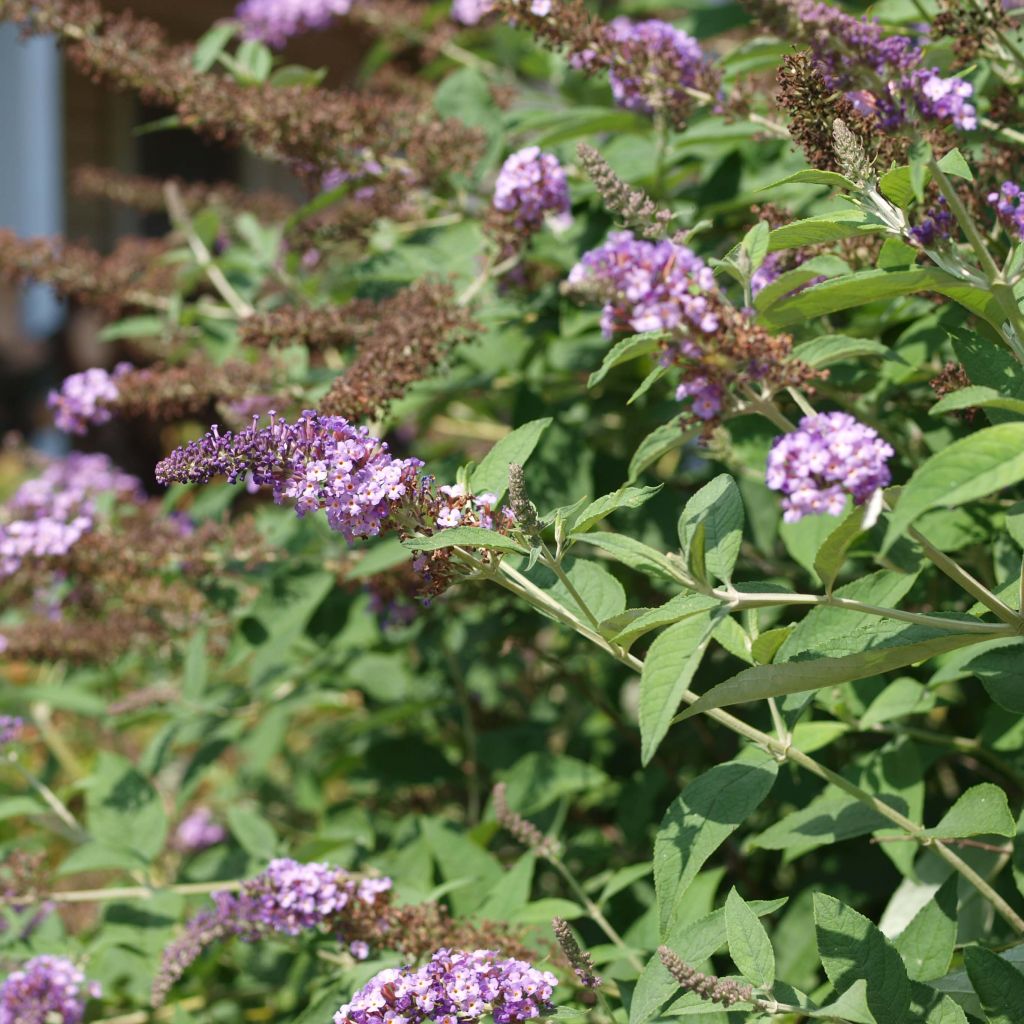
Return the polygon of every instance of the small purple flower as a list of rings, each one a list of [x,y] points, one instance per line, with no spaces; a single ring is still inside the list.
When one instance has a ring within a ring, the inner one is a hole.
[[[256,418],[246,431],[220,433],[215,425],[205,437],[176,450],[156,467],[158,482],[206,482],[221,474],[232,484],[250,477],[254,485],[270,487],[275,501],[292,500],[300,517],[311,511],[325,509],[329,525],[350,540],[378,535],[393,510],[408,496],[416,494],[422,486],[418,473],[423,463],[416,459],[396,459],[389,454],[387,444],[371,435],[365,427],[354,427],[343,418],[307,411],[291,425],[271,412],[269,426],[260,428]]]
[[[804,416],[797,430],[776,438],[768,457],[766,483],[769,488],[784,493],[782,504],[785,522],[796,522],[804,516],[826,513],[837,517],[843,513],[847,494],[858,504],[865,502],[878,489],[887,486],[892,480],[886,461],[894,455],[894,449],[872,429],[843,411]]]
[[[117,470],[106,455],[72,453],[66,457],[51,462],[39,477],[24,482],[0,511],[0,579],[17,571],[26,558],[60,557],[66,554],[77,541],[94,527],[95,498],[104,493],[111,493],[130,500],[140,500],[143,496],[141,482],[136,478]]]
[[[302,33],[326,28],[334,17],[346,15],[352,7],[352,0],[245,0],[236,7],[236,16],[243,24],[247,37],[260,40],[276,48],[282,48],[291,37]]]
[[[1022,190],[1017,184],[1011,181],[1004,181],[999,190],[991,192],[986,196],[987,202],[994,207],[999,220],[1010,234],[1018,239],[1024,238],[1024,202],[1022,202]]]
[[[222,843],[227,837],[227,832],[223,826],[215,820],[209,808],[201,806],[196,808],[180,822],[175,832],[172,843],[175,849],[188,853],[194,853]]]
[[[955,126],[964,130],[973,130],[977,128],[977,109],[967,101],[973,96],[973,87],[971,83],[956,77],[943,78],[937,68],[915,70],[909,77],[908,84],[921,115],[927,119],[951,122]]]
[[[493,0],[453,0],[451,10],[451,16],[454,21],[466,26],[475,26],[494,10]]]
[[[637,22],[625,17],[616,17],[607,26],[607,36],[614,46],[619,58],[609,71],[609,79],[614,99],[623,108],[649,114],[654,113],[653,96],[661,96],[658,105],[664,106],[685,105],[690,101],[686,89],[697,87],[707,66],[707,59],[696,40],[685,32],[664,21],[654,19]]]
[[[515,226],[524,233],[533,233],[542,228],[546,216],[550,216],[555,230],[566,230],[571,222],[571,204],[565,172],[555,155],[543,152],[536,146],[530,146],[510,155],[505,161],[496,179],[493,203],[495,209],[512,216]]]
[[[704,294],[715,289],[713,272],[688,248],[667,240],[656,242],[637,239],[628,230],[611,234],[603,245],[586,253],[570,272],[568,283],[573,290],[604,301],[601,323],[605,336],[610,338],[617,333],[684,329],[697,334],[712,334],[720,325]]]
[[[0,986],[0,1024],[52,1024],[55,1020],[63,1024],[79,1024],[83,1019],[86,1001],[91,997],[98,998],[101,993],[98,983],[87,983],[84,973],[68,960],[57,956],[42,955],[29,960],[21,969],[10,972]]]
[[[0,715],[0,749],[7,745],[18,741],[21,737],[24,725],[24,721],[19,717]]]
[[[922,213],[920,223],[910,228],[910,234],[919,244],[925,247],[931,247],[951,237],[955,224],[955,219],[949,210],[944,197],[940,195],[934,204]],[[990,203],[994,194],[989,195]]]
[[[344,1005],[334,1014],[334,1024],[421,1024],[428,1021],[438,1024],[469,1024],[490,1014],[496,1024],[516,1024],[551,1012],[550,1002],[557,980],[552,973],[539,970],[527,962],[509,958],[500,958],[496,951],[480,950],[469,952],[440,949],[421,967],[388,968],[378,973]]]
[[[117,379],[134,368],[129,363],[119,363],[111,373],[101,368],[93,368],[69,376],[63,381],[60,390],[51,390],[46,404],[54,411],[55,426],[62,431],[84,436],[89,425],[98,425],[111,421],[112,415],[109,406],[119,398]]]

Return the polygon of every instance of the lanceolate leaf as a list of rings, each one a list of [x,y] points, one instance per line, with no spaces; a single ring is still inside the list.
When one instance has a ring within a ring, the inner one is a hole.
[[[661,933],[664,938],[673,931],[688,888],[708,859],[721,845],[760,805],[771,790],[778,773],[778,761],[758,748],[747,748],[732,761],[712,767],[688,785],[666,811],[656,838],[654,852],[654,873]]]
[[[682,429],[678,415],[668,422],[658,427],[643,439],[630,461],[629,470],[629,481],[633,482],[646,469],[671,451],[682,447],[696,435],[698,428]]]
[[[638,508],[661,490],[661,485],[651,487],[627,487],[599,498],[592,502],[581,512],[572,530],[573,533],[584,533],[615,511],[624,508]]]
[[[676,721],[682,721],[696,714],[738,703],[818,689],[880,674],[979,642],[979,636],[970,634],[950,634],[924,627],[912,626],[898,635],[905,642],[896,642],[839,658],[818,658],[752,667],[714,687],[678,716]]]
[[[994,408],[1024,416],[1024,399],[1001,394],[993,388],[979,385],[972,385],[951,393],[938,401],[929,411],[929,415],[936,416],[970,408]]]
[[[1024,974],[996,954],[977,946],[965,949],[964,959],[968,975],[983,1008],[989,1024],[1019,1024],[1024,1018]]]
[[[639,707],[639,721],[641,737],[641,758],[644,765],[650,761],[668,730],[685,692],[704,654],[714,626],[712,612],[703,612],[679,622],[670,627],[655,640],[645,659],[641,679]]]
[[[735,481],[727,474],[722,474],[707,484],[687,502],[679,520],[678,529],[682,550],[686,553],[695,542],[695,535],[699,526],[703,526],[703,560],[709,572],[725,583],[731,579],[732,571],[740,552],[744,522],[743,502]]]
[[[763,925],[756,914],[733,888],[728,895],[725,906],[727,932],[730,955],[743,976],[756,987],[770,989],[775,979],[775,957],[771,942]]]
[[[532,453],[544,432],[552,422],[552,418],[542,418],[523,424],[496,444],[475,469],[470,480],[471,491],[477,494],[492,492],[501,498],[507,490],[509,466],[512,463],[524,464]]]
[[[699,594],[686,593],[677,595],[660,607],[645,610],[612,638],[616,644],[627,647],[644,634],[718,606],[720,602],[715,598]]]
[[[588,387],[592,388],[607,376],[611,369],[631,360],[657,351],[661,341],[666,335],[661,332],[650,332],[630,336],[622,339],[615,344],[603,358],[600,368],[589,376]]]
[[[431,551],[454,546],[494,550],[527,554],[526,549],[511,538],[497,533],[496,531],[480,527],[458,526],[440,530],[434,535],[427,537],[415,537],[403,542],[405,547],[414,551]]]
[[[825,972],[839,995],[859,981],[867,982],[866,1002],[878,1024],[908,1024],[906,1015],[910,1001],[910,982],[900,956],[870,920],[833,898],[820,892],[814,894],[814,915],[819,952]]]
[[[843,335],[822,335],[800,345],[793,350],[794,357],[811,366],[819,369],[847,360],[852,360],[865,355],[884,356],[889,355],[889,349],[877,340]]]
[[[1000,424],[978,431],[940,450],[919,467],[902,490],[897,506],[891,516],[885,543],[886,549],[922,514],[932,508],[958,506],[996,492],[1024,480],[1024,422]]]

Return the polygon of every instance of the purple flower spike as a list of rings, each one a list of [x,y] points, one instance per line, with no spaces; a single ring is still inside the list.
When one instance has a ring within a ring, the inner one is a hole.
[[[52,1024],[55,1020],[65,1024],[80,1024],[84,1016],[85,1004],[90,997],[98,998],[100,994],[99,984],[93,983],[87,984],[84,974],[68,959],[42,954],[27,962],[24,967],[9,974],[0,986],[0,1024]]]
[[[647,114],[655,113],[650,101],[652,84],[662,93],[668,105],[685,105],[690,101],[685,89],[697,87],[706,68],[707,60],[697,41],[685,32],[664,21],[654,19],[637,22],[625,17],[617,17],[608,24],[608,37],[621,53],[621,63],[609,70],[609,79],[614,99],[621,107]],[[631,69],[638,67],[657,69],[657,82],[653,83]]]
[[[1004,181],[998,192],[991,192],[986,197],[988,203],[994,207],[999,220],[1011,235],[1017,239],[1024,238],[1024,202],[1022,202],[1022,191],[1019,185],[1011,181]]]
[[[156,467],[156,477],[160,483],[181,482],[204,483],[221,474],[232,484],[250,477],[253,485],[271,487],[275,502],[292,499],[300,516],[324,508],[330,526],[350,540],[378,535],[397,504],[420,488],[419,471],[423,463],[416,459],[396,459],[389,455],[387,444],[371,435],[365,427],[355,427],[342,418],[306,411],[293,425],[271,413],[269,426],[260,428],[256,419],[246,431],[220,433],[215,425],[205,437],[176,450]]]
[[[892,482],[887,460],[895,454],[893,448],[872,429],[843,411],[804,416],[798,429],[776,439],[768,456],[766,481],[769,488],[784,493],[782,504],[785,522],[796,522],[806,515],[829,514],[837,517],[843,513],[847,495],[851,495],[857,505],[867,501],[873,493]]]
[[[496,1024],[509,1024],[534,1019],[551,1010],[550,1002],[557,979],[550,972],[540,971],[525,961],[499,958],[497,951],[481,950],[470,952],[441,949],[421,968],[386,969],[380,972],[334,1014],[334,1024],[416,1024],[429,1021],[439,1024],[469,1024],[490,1014]]]
[[[132,369],[131,363],[119,363],[111,373],[101,368],[94,368],[66,377],[59,391],[51,390],[46,404],[54,411],[55,426],[62,431],[78,435],[84,435],[89,425],[98,425],[111,421],[112,415],[109,406],[120,398],[116,379]]]
[[[551,215],[556,230],[565,230],[571,222],[570,199],[565,172],[557,158],[551,154],[542,152],[536,145],[518,151],[507,158],[496,179],[493,202],[494,208],[513,217],[516,228],[525,233],[534,233],[542,227],[546,216]]]
[[[326,28],[334,17],[346,15],[352,7],[352,0],[245,0],[236,7],[236,17],[243,23],[247,37],[260,40],[276,48],[282,48],[291,37],[302,33]]]
[[[636,239],[631,231],[612,233],[603,245],[586,253],[570,273],[568,283],[573,290],[589,293],[605,302],[601,322],[606,338],[623,331],[640,332],[686,328],[700,334],[711,334],[720,326],[703,293],[715,290],[713,272],[689,248],[667,241],[654,242]]]

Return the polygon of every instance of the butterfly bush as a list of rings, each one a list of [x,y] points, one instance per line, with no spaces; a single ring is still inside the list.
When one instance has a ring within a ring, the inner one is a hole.
[[[986,200],[995,210],[999,221],[1014,238],[1019,239],[1024,238],[1024,203],[1021,187],[1012,181],[1004,181],[998,190],[987,193]]]
[[[768,487],[783,494],[784,520],[794,523],[807,515],[829,514],[835,516],[842,515],[848,495],[858,504],[865,502],[877,489],[886,487],[892,480],[887,463],[895,450],[871,428],[843,411],[804,416],[800,421],[798,429],[776,439],[769,453],[766,480]]]
[[[227,830],[215,819],[210,808],[200,806],[191,811],[177,826],[173,839],[173,846],[182,852],[193,853],[206,849],[224,842],[228,836]]]
[[[685,32],[666,22],[656,19],[637,21],[618,16],[609,23],[607,35],[610,45],[620,56],[620,60],[609,69],[609,80],[615,101],[625,109],[652,115],[659,107],[687,106],[691,100],[686,90],[695,88],[701,83],[706,67],[706,57],[695,39]]]
[[[506,159],[496,179],[493,201],[494,208],[512,219],[514,227],[526,235],[538,231],[548,216],[556,230],[565,230],[571,224],[571,203],[565,172],[557,158],[553,154],[542,152],[538,146],[531,146],[513,153]]]
[[[423,464],[419,459],[396,459],[389,453],[388,444],[372,436],[366,427],[355,427],[342,417],[324,416],[309,409],[292,424],[270,413],[270,426],[260,427],[258,418],[243,432],[221,431],[215,426],[201,439],[176,450],[156,467],[158,482],[207,482],[217,476],[225,476],[230,484],[249,479],[255,488],[269,487],[276,503],[291,499],[300,517],[315,510],[325,510],[329,525],[350,540],[378,535],[394,510],[420,488],[419,471]]]
[[[343,16],[351,10],[352,0],[244,0],[236,9],[236,16],[242,23],[249,38],[257,39],[277,48],[283,47],[293,37],[302,33],[326,28],[335,17]]]
[[[67,457],[52,461],[39,476],[23,483],[0,511],[0,580],[18,571],[25,559],[64,555],[95,525],[96,499],[106,493],[130,500],[141,500],[142,494],[141,481],[116,468],[107,456],[100,454],[71,453]]]
[[[549,1004],[558,981],[552,973],[539,970],[525,961],[502,957],[493,950],[460,951],[441,948],[420,968],[385,969],[375,976],[334,1014],[334,1024],[390,1024],[401,1021],[411,1024],[430,1021],[440,1024],[455,1024],[477,1021],[490,1015],[496,1024],[507,1024],[534,1019],[553,1010]]]
[[[84,973],[70,961],[59,956],[41,955],[30,960],[21,968],[10,972],[0,986],[0,1024],[80,1024],[84,1016],[86,1004],[89,998],[99,998],[101,991],[99,984],[87,981]]]
[[[119,363],[112,372],[101,368],[92,368],[65,378],[60,389],[51,391],[47,403],[54,413],[54,421],[59,430],[82,436],[90,425],[101,425],[113,419],[109,406],[117,401],[119,394],[117,379],[134,368],[128,363]]]

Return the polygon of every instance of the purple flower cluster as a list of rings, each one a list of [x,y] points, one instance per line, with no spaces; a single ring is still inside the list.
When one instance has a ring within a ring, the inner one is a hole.
[[[497,495],[487,492],[477,495],[469,495],[462,484],[443,485],[438,488],[440,496],[440,506],[435,519],[436,527],[446,528],[464,525],[478,526],[493,530],[495,523],[494,514],[498,501]],[[507,519],[511,511],[505,508],[504,513]]]
[[[188,853],[194,853],[219,844],[227,838],[227,833],[224,827],[215,820],[209,808],[201,806],[194,809],[179,823],[173,838],[174,849]]]
[[[308,31],[321,30],[327,27],[334,17],[346,15],[352,7],[352,0],[245,0],[237,6],[235,15],[242,22],[247,37],[260,40],[276,48],[283,47],[291,37]]]
[[[779,277],[782,272],[782,263],[784,254],[780,252],[773,252],[767,254],[760,266],[752,275],[750,281],[752,298]]]
[[[624,331],[642,332],[683,328],[707,335],[718,329],[719,322],[704,293],[714,290],[713,272],[690,249],[667,240],[657,242],[637,239],[628,230],[611,234],[603,245],[586,253],[571,271],[568,280],[569,288],[604,302],[601,323],[606,338]]]
[[[940,195],[934,204],[923,211],[920,222],[909,230],[911,235],[923,247],[931,247],[951,236],[955,224],[955,220],[947,205],[944,197]],[[994,194],[990,194],[990,202]]]
[[[30,960],[21,969],[11,972],[0,986],[0,1024],[52,1024],[55,1020],[63,1024],[78,1024],[82,1021],[87,1000],[101,995],[99,983],[87,983],[84,973],[67,959],[42,954]]]
[[[609,79],[614,99],[621,107],[647,114],[654,113],[653,97],[658,96],[660,106],[687,106],[690,101],[686,90],[697,86],[707,65],[707,59],[696,40],[685,32],[664,21],[654,19],[637,22],[625,17],[616,17],[607,26],[607,35],[619,58],[609,70]]]
[[[221,892],[213,894],[219,920],[230,923],[231,930],[242,938],[252,941],[272,932],[294,936],[333,922],[350,902],[357,900],[373,905],[379,896],[391,890],[392,882],[390,878],[352,879],[336,866],[325,863],[302,863],[286,858],[272,860],[265,872],[244,883],[239,893]]]
[[[119,394],[116,382],[118,378],[133,369],[131,364],[122,362],[117,365],[112,373],[102,368],[94,368],[66,377],[59,390],[51,390],[47,404],[54,412],[55,425],[62,431],[79,435],[85,434],[89,425],[98,425],[111,421],[112,415],[109,406],[118,400]]]
[[[270,486],[275,501],[293,500],[299,516],[324,508],[330,526],[350,540],[377,535],[398,504],[423,486],[418,475],[423,463],[416,459],[396,459],[389,454],[387,444],[371,435],[366,427],[354,427],[343,418],[307,411],[292,425],[270,413],[270,426],[259,428],[257,417],[245,431],[220,433],[216,425],[201,439],[176,450],[156,467],[158,482],[205,482],[222,474],[232,484],[250,477],[254,486]]]
[[[719,385],[711,381],[705,376],[699,374],[683,381],[678,385],[675,396],[677,401],[682,402],[688,399],[692,399],[690,409],[698,418],[706,421],[715,418],[722,409],[723,401],[723,391]]]
[[[971,130],[977,127],[976,109],[967,101],[973,96],[973,85],[956,77],[944,78],[936,67],[928,69],[919,67],[925,53],[908,37],[900,35],[885,37],[882,23],[866,16],[855,17],[819,0],[800,0],[793,7],[793,15],[808,40],[829,86],[843,92],[861,114],[875,118],[884,129],[897,128],[907,120],[909,103],[925,119],[951,123],[960,129]],[[862,86],[864,75],[884,83],[880,91]]]
[[[1004,181],[999,190],[991,192],[986,197],[988,203],[995,208],[999,220],[1011,235],[1019,239],[1024,238],[1024,204],[1021,187],[1012,181]]]
[[[977,128],[977,109],[968,101],[973,95],[973,84],[956,77],[941,77],[938,68],[922,69],[915,70],[903,84],[910,92],[921,116],[929,120],[948,122],[963,130],[973,130]]]
[[[351,1002],[342,1006],[334,1016],[334,1024],[419,1024],[428,1020],[440,1024],[468,1024],[490,1014],[496,1024],[507,1024],[534,1019],[550,1011],[550,1002],[557,979],[549,972],[541,971],[524,961],[500,957],[496,951],[480,950],[469,952],[440,949],[421,968],[384,969],[355,994]]]
[[[16,742],[20,739],[24,725],[23,720],[19,717],[4,715],[0,715],[0,749],[7,745]]]
[[[875,430],[861,423],[848,413],[833,412],[804,416],[798,429],[776,439],[768,456],[766,481],[769,488],[783,493],[784,521],[794,522],[806,515],[829,514],[837,517],[843,513],[847,495],[851,495],[856,503],[863,503],[879,488],[887,486],[892,479],[886,461],[893,456],[894,450]]]
[[[247,942],[255,942],[273,933],[295,936],[306,930],[328,931],[342,940],[347,924],[365,910],[373,911],[392,887],[391,878],[353,878],[340,867],[324,863],[305,864],[283,858],[272,860],[265,872],[243,883],[239,892],[218,891],[212,894],[215,908],[202,910],[188,922],[184,934],[164,950],[161,965],[153,985],[153,1004],[160,1005],[173,985],[210,944],[228,937],[237,937]],[[364,952],[362,944],[351,951],[355,957]]]
[[[41,475],[22,484],[0,513],[6,522],[0,521],[0,579],[17,572],[25,558],[60,556],[66,554],[77,541],[94,527],[95,498],[105,492],[135,500],[142,499],[141,482],[136,478],[117,470],[106,455],[72,453],[66,457],[50,463]]]
[[[555,230],[566,230],[571,222],[571,204],[565,172],[557,158],[551,154],[542,152],[537,146],[530,146],[510,155],[505,161],[496,179],[493,201],[494,208],[510,216],[516,228],[526,234],[534,233],[542,227],[546,216],[550,216]]]

